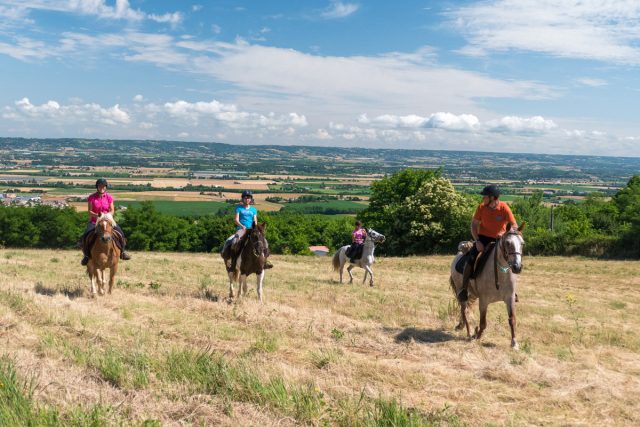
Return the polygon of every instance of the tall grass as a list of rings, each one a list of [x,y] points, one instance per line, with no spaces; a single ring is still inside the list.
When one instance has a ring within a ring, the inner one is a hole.
[[[34,400],[34,392],[36,385],[35,377],[28,380],[21,380],[18,376],[13,362],[6,354],[0,357],[0,426],[68,426],[75,427],[104,426],[112,424],[116,421],[111,408],[100,404],[85,408],[77,406],[62,412],[59,408],[37,405]]]

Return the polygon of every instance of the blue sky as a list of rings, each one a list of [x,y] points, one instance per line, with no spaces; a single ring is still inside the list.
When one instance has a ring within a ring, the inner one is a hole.
[[[573,0],[401,1],[304,1],[0,0],[0,136],[191,140],[247,144],[317,145],[640,156],[640,2],[636,0]]]

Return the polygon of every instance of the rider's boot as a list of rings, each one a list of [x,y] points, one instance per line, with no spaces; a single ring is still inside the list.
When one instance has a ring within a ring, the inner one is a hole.
[[[269,269],[273,268],[273,264],[268,260],[266,260],[264,265],[264,269]]]
[[[130,260],[131,258],[130,254],[126,252],[127,251],[123,248],[120,255],[120,259],[125,260]]]
[[[465,263],[463,274],[462,289],[458,293],[457,297],[460,302],[466,302],[468,299],[468,285],[471,277],[472,271],[472,265],[468,263]]]

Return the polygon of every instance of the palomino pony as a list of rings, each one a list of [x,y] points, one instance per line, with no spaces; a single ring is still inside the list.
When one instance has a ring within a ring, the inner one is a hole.
[[[508,228],[506,233],[498,239],[482,270],[475,278],[470,280],[468,287],[469,301],[460,303],[461,313],[461,318],[456,330],[466,326],[467,337],[471,337],[468,319],[468,309],[475,301],[479,299],[480,319],[479,329],[476,326],[474,338],[480,339],[487,323],[486,318],[488,305],[493,302],[502,301],[506,304],[509,324],[511,332],[511,347],[518,350],[518,344],[516,340],[516,317],[515,310],[517,278],[523,267],[522,260],[522,253],[524,245],[522,234],[525,224],[523,223],[519,230]],[[460,251],[454,259],[451,265],[450,283],[456,295],[462,288],[462,274],[455,269],[456,264],[463,255]]]
[[[366,281],[368,273],[370,276],[370,286],[374,287],[374,278],[371,266],[374,262],[374,252],[376,244],[382,244],[385,240],[385,236],[372,229],[367,229],[361,258],[355,261],[355,263],[351,263],[349,257],[345,254],[350,245],[345,245],[338,250],[333,257],[332,261],[333,269],[340,272],[340,283],[343,283],[343,272],[344,266],[348,260],[350,264],[347,269],[350,279],[350,285],[353,281],[353,277],[351,270],[356,266],[365,269],[365,274],[363,280],[363,285]]]
[[[236,261],[234,270],[228,271],[229,281],[229,297],[234,298],[234,292],[233,283],[237,281],[239,286],[238,293],[238,297],[240,297],[248,292],[247,281],[247,277],[251,274],[255,273],[257,277],[257,292],[260,302],[263,302],[262,292],[264,275],[264,268],[268,255],[267,251],[268,245],[265,236],[266,223],[258,224],[252,229],[248,229],[243,241],[238,243],[241,249]]]
[[[91,249],[91,256],[86,268],[91,281],[91,289],[92,297],[96,297],[96,284],[100,295],[105,295],[106,273],[106,268],[110,269],[108,293],[111,294],[114,283],[114,279],[118,268],[118,261],[120,257],[120,250],[114,241],[113,230],[116,224],[111,214],[107,213],[99,216],[96,222],[96,227],[94,231],[96,237]]]

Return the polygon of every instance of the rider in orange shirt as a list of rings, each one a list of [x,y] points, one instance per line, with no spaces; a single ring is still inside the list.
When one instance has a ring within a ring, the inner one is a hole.
[[[475,243],[464,269],[462,288],[458,294],[458,299],[463,302],[468,300],[468,294],[467,289],[473,269],[473,265],[478,254],[483,251],[491,242],[495,242],[500,236],[506,232],[507,224],[511,224],[512,228],[517,229],[517,224],[514,216],[509,207],[506,203],[499,200],[500,195],[500,191],[497,185],[492,185],[485,186],[481,193],[483,197],[482,203],[478,206],[471,222],[471,233],[474,239]]]

